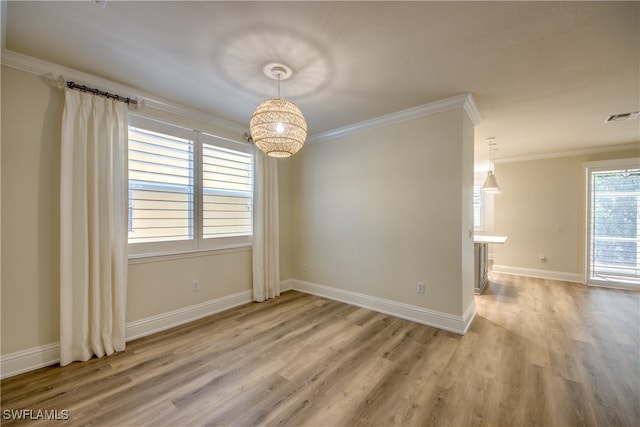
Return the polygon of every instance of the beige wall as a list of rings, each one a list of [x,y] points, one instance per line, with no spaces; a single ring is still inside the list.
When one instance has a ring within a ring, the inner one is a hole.
[[[213,255],[190,257],[179,259],[144,262],[137,261],[129,265],[126,321],[130,322],[150,317],[251,289],[252,272],[250,247],[246,249]],[[194,280],[199,280],[200,290],[192,293],[191,286]]]
[[[533,270],[540,270],[544,272],[566,274],[567,277],[584,275],[585,239],[585,214],[586,196],[584,163],[591,161],[635,157],[640,156],[640,150],[625,151],[496,164],[496,174],[502,189],[501,194],[495,196],[494,227],[495,234],[509,236],[506,245],[493,245],[494,264],[498,270],[505,267],[522,271]],[[545,254],[546,262],[539,262],[539,254]]]
[[[473,300],[472,260],[473,250],[467,231],[472,227],[473,125],[461,108],[306,146],[295,158],[279,161],[281,278],[302,280],[460,316]],[[40,77],[10,68],[2,67],[1,201],[2,240],[1,251],[1,310],[2,355],[58,341],[59,150],[63,94]],[[493,247],[496,265],[582,274],[584,259],[584,161],[638,156],[638,150],[624,152],[498,164],[495,171],[504,190],[495,199],[493,232],[510,236],[507,245]],[[129,268],[127,323],[251,289],[251,249],[245,249],[197,257],[133,262]],[[147,109],[145,113],[226,137],[238,137],[210,125]],[[425,282],[426,294],[416,294],[417,281]],[[191,281],[200,280],[201,291],[191,292]],[[546,254],[547,263],[537,261],[540,253]]]
[[[58,341],[59,316],[58,311],[59,292],[58,288],[59,204],[59,171],[61,123],[63,96],[61,91],[46,85],[41,79],[33,75],[2,67],[2,157],[2,251],[2,287],[1,291],[2,317],[2,354],[8,353]]]
[[[63,105],[63,92],[49,85],[40,77],[7,67],[2,67],[2,130],[1,205],[2,234],[1,329],[2,355],[59,341],[59,249],[59,172],[61,120]],[[251,289],[251,250],[245,250],[191,258],[131,264],[129,268],[127,323]],[[229,134],[205,124],[184,120],[182,124],[189,125],[224,136]],[[167,113],[155,112],[149,109],[144,111],[162,118],[176,119]],[[191,292],[192,280],[200,280],[200,292]]]
[[[293,208],[291,204],[291,189],[294,178],[291,174],[291,167],[293,158],[278,159],[278,169],[279,213],[280,219],[279,223],[280,231],[280,277],[282,281],[293,278],[292,262],[293,260],[292,234]]]
[[[463,117],[462,127],[461,170],[457,172],[461,174],[461,224],[460,236],[461,242],[461,262],[462,284],[462,310],[464,311],[474,300],[474,256],[473,239],[472,241],[474,227],[473,208],[474,172],[474,125],[465,113]]]
[[[473,228],[472,214],[473,156],[473,127],[461,108],[322,142],[310,144],[292,159],[291,203],[293,232],[293,278],[305,281],[457,315],[461,315],[473,296],[472,268],[473,246],[467,231]],[[425,282],[426,294],[416,294],[417,281]]]

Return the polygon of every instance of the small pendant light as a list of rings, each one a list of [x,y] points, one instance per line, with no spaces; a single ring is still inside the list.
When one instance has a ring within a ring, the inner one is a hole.
[[[497,182],[496,177],[494,173],[494,152],[497,151],[497,144],[494,137],[487,138],[487,143],[489,147],[490,157],[489,155],[490,164],[490,168],[488,172],[487,171],[487,176],[482,187],[482,191],[489,193],[496,194],[501,194],[501,189]]]

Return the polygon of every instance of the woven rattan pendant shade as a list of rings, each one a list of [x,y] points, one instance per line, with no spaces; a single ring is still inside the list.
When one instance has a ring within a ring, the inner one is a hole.
[[[289,157],[301,149],[306,139],[307,133],[307,127],[306,122],[299,108],[291,102],[281,98],[264,100],[255,110],[250,121],[250,132],[254,143],[260,150],[273,157]]]
[[[267,99],[258,105],[250,120],[250,136],[254,144],[267,155],[280,158],[292,156],[303,147],[307,134],[307,126],[306,121],[299,108],[291,102],[280,97],[280,80],[290,78],[292,74],[292,68],[280,63],[271,63],[264,66],[263,71],[266,76],[278,81],[278,98]]]

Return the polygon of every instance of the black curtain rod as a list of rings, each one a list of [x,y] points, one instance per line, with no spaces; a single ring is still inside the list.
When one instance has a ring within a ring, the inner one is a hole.
[[[67,87],[71,89],[75,89],[84,92],[88,92],[93,94],[102,96],[116,100],[122,102],[129,104],[137,105],[138,104],[137,100],[115,94],[113,94],[93,88],[90,88],[84,85],[79,85],[72,81],[67,83]]]

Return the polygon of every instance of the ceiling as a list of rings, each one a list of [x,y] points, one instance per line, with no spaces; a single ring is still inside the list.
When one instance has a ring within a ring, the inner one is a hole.
[[[293,68],[294,76],[282,83],[282,96],[295,102],[303,111],[312,135],[464,93],[472,93],[483,119],[475,131],[476,165],[487,161],[486,137],[495,137],[498,144],[497,160],[547,156],[551,153],[583,152],[609,146],[640,143],[639,120],[603,123],[609,115],[640,111],[640,2],[242,2],[108,1],[104,8],[90,0],[67,2],[7,2],[3,18],[3,50],[23,54],[109,80],[147,94],[246,125],[255,107],[265,98],[276,96],[276,82],[262,74],[263,65],[277,60]]]

